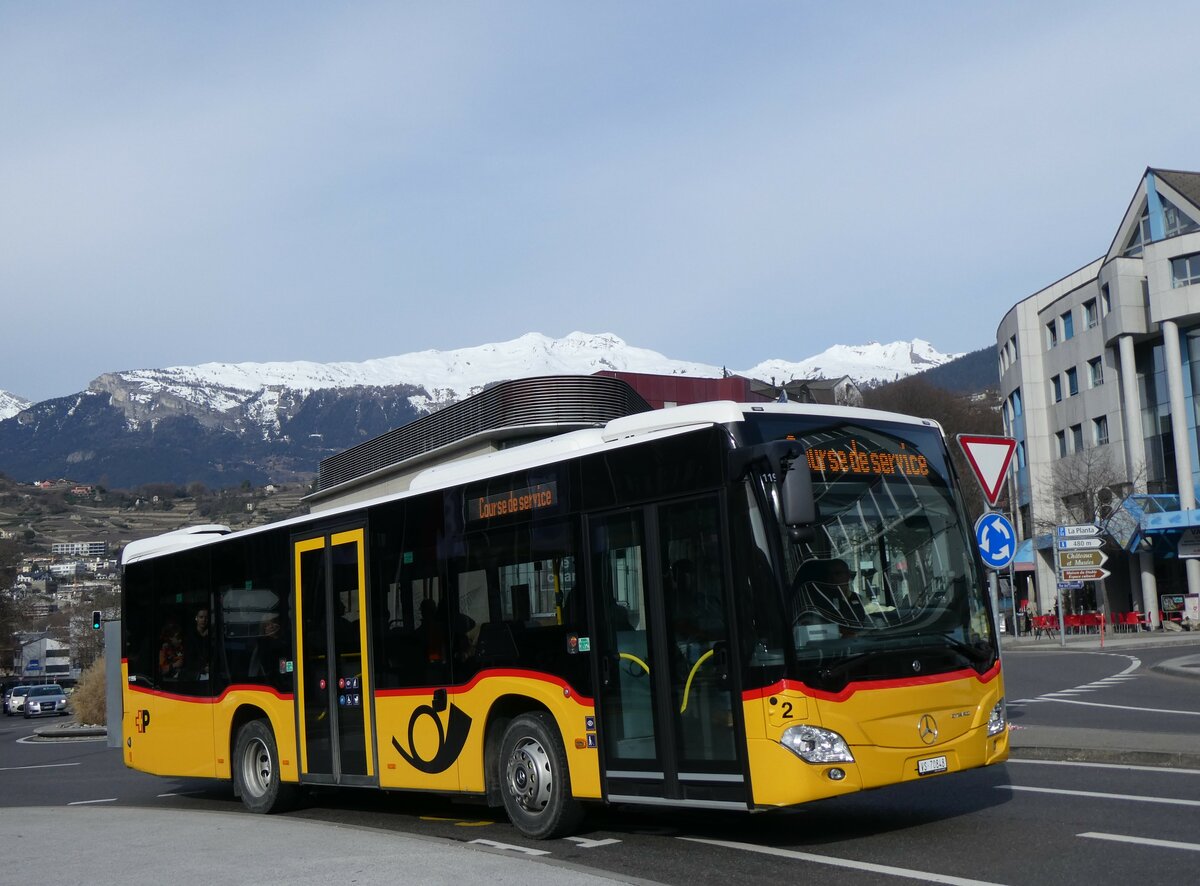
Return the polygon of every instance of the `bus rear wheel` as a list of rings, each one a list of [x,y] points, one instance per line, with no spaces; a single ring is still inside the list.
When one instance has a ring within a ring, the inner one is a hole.
[[[516,717],[505,730],[499,758],[501,792],[506,810],[514,826],[525,835],[534,839],[550,839],[564,836],[572,832],[583,818],[582,806],[572,797],[565,751],[555,723],[547,713],[530,713]]]
[[[257,719],[247,723],[239,730],[233,758],[233,774],[235,790],[248,810],[258,813],[267,813],[283,811],[293,805],[298,795],[298,787],[281,783],[279,755],[273,731],[266,721]]]

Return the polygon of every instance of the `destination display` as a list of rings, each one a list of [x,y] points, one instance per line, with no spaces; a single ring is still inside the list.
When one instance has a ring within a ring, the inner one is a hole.
[[[487,520],[503,516],[511,516],[552,507],[558,503],[557,483],[553,480],[545,483],[501,493],[467,499],[467,515],[470,520]]]
[[[926,457],[914,452],[902,452],[863,451],[858,448],[857,441],[850,441],[848,445],[836,448],[815,446],[807,449],[807,457],[810,470],[823,473],[870,476],[929,476],[930,470]]]

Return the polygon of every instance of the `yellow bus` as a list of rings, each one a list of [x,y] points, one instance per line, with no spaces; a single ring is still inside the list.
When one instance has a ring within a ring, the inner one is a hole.
[[[405,491],[238,533],[218,526],[196,527],[129,544],[123,554],[124,748],[126,765],[155,774],[228,780],[248,808],[265,813],[287,807],[307,786],[334,785],[472,796],[504,809],[517,829],[535,839],[569,834],[591,803],[763,811],[998,763],[1008,758],[1008,737],[998,639],[941,428],[932,421],[870,410],[795,404],[714,402],[646,412],[486,455],[433,465],[415,476]]]

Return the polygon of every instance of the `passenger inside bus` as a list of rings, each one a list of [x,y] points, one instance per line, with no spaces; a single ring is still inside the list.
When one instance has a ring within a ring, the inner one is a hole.
[[[209,628],[210,622],[210,614],[207,606],[200,606],[196,611],[183,642],[184,659],[182,669],[184,678],[194,680],[209,680],[212,639]]]
[[[815,625],[825,622],[832,622],[838,625],[842,636],[852,635],[859,629],[870,626],[871,622],[861,599],[851,586],[855,574],[842,559],[810,559],[801,564],[792,582],[793,623],[797,625]]]
[[[159,653],[159,677],[164,680],[179,680],[184,661],[183,639],[181,630],[175,621],[171,620],[163,628]]]

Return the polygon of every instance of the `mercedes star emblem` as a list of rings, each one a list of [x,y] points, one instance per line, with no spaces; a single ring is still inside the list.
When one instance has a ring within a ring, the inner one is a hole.
[[[938,728],[935,720],[930,714],[924,714],[921,719],[918,726],[918,733],[922,741],[926,744],[933,744],[938,739]]]

